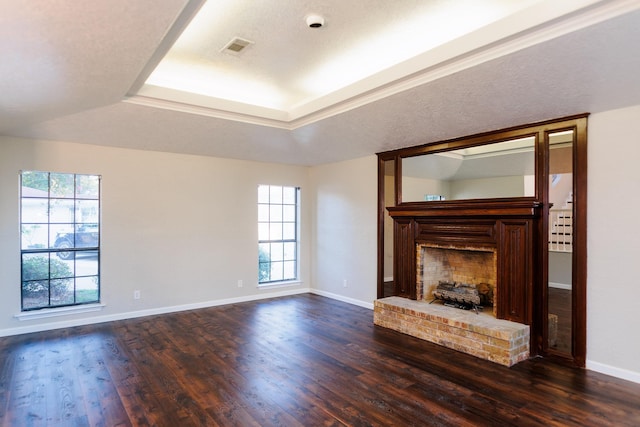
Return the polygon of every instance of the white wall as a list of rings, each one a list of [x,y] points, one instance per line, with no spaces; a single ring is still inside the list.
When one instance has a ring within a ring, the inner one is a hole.
[[[15,333],[60,326],[59,322],[91,322],[229,301],[235,301],[306,290],[310,287],[310,208],[307,203],[312,197],[308,183],[309,168],[194,156],[132,150],[48,141],[44,142],[0,137],[0,336]],[[18,177],[20,169],[97,174],[102,175],[102,219],[101,292],[106,308],[99,312],[37,320],[19,321],[13,316],[20,312],[20,284],[19,191]],[[293,185],[302,187],[301,274],[302,283],[292,287],[265,290],[257,288],[257,188],[259,184]],[[133,292],[141,290],[141,300],[133,300]],[[237,285],[240,278],[244,283],[241,289]]]
[[[640,174],[638,163],[640,156],[640,105],[628,108],[596,114],[589,117],[588,150],[588,209],[587,346],[587,367],[640,382],[640,308],[640,284],[638,266],[640,255],[640,233],[638,229]]]
[[[311,168],[310,179],[315,195],[313,229],[314,253],[312,264],[315,292],[371,308],[377,295],[377,171],[377,159],[374,155],[363,158]],[[346,279],[348,287],[343,287]]]
[[[568,290],[572,288],[572,252],[564,252],[548,251],[548,278],[549,286]]]
[[[425,201],[425,195],[443,195],[448,201],[450,198],[449,181],[429,179],[417,178],[408,176],[404,176],[402,180],[402,202],[421,201]]]

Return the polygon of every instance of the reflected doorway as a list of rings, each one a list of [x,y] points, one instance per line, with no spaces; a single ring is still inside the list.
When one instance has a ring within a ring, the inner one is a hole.
[[[549,169],[548,192],[549,209],[548,214],[548,276],[547,285],[548,327],[547,346],[550,351],[557,352],[566,357],[570,357],[572,353],[572,291],[573,285],[572,270],[574,227],[574,216],[573,192],[574,188],[573,167],[574,132],[570,130],[549,135]]]

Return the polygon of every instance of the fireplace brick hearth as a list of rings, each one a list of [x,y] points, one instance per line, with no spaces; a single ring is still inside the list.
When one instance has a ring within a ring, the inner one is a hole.
[[[530,329],[527,325],[496,318],[489,314],[477,314],[472,311],[459,310],[437,304],[432,304],[400,297],[388,297],[374,301],[374,323],[379,326],[391,329],[462,352],[509,367],[529,358]]]

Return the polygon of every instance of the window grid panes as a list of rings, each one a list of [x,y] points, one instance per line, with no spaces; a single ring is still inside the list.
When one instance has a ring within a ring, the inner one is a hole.
[[[296,280],[298,276],[297,250],[298,246],[298,210],[299,188],[295,187],[264,185],[259,185],[258,190],[258,218],[259,252],[259,284]]]
[[[23,311],[100,302],[100,176],[32,171],[23,171],[20,176],[21,185],[20,204],[21,239],[21,303]]]

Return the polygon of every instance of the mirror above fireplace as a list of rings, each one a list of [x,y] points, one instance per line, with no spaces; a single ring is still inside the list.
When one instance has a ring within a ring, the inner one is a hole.
[[[535,138],[532,136],[482,145],[401,158],[402,178],[402,202],[411,202],[521,197],[535,197]]]

